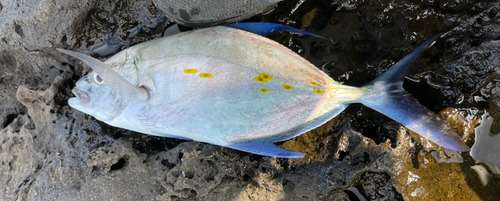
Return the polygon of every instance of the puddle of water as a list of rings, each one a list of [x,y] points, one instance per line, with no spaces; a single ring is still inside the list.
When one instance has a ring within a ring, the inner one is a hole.
[[[492,126],[494,119],[490,116],[488,112],[485,112],[481,119],[481,125],[475,129],[475,142],[471,149],[470,155],[476,160],[485,160],[490,162],[496,165],[496,166],[500,166],[500,159],[499,155],[500,151],[500,135],[491,133],[490,130]]]

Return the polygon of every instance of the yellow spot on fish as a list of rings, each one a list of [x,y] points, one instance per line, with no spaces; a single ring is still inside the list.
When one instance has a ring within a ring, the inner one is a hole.
[[[198,75],[202,78],[211,78],[214,76],[212,74],[208,73],[201,73]]]
[[[313,91],[315,92],[313,93],[322,94],[324,93],[324,90],[318,89],[314,89]]]
[[[268,80],[273,80],[273,79],[272,75],[266,73],[262,73],[260,74],[256,77],[254,79],[256,82],[267,83]]]
[[[265,88],[261,88],[260,91],[260,92],[265,93],[269,93],[270,91],[270,90]]]
[[[185,68],[184,73],[189,74],[193,74],[197,73],[197,69],[186,69]]]
[[[267,83],[268,80],[263,78],[259,76],[254,79],[256,82]]]
[[[266,73],[262,73],[257,76],[267,80],[273,80],[273,79],[272,75]]]
[[[317,83],[315,82],[310,82],[311,85],[317,85]]]
[[[282,87],[287,90],[293,90],[293,86],[283,84]]]

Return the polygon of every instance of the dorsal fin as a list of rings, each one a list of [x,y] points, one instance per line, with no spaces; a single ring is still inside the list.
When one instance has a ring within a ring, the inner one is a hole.
[[[314,34],[295,28],[284,25],[272,23],[260,22],[252,22],[250,23],[238,23],[226,25],[226,26],[243,30],[257,34],[262,36],[266,36],[269,35],[273,33],[277,33],[285,31],[295,33],[307,35],[317,37],[322,39],[326,39],[324,37]]]

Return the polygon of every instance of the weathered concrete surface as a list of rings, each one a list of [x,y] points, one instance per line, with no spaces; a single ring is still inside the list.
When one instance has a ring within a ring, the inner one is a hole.
[[[128,1],[14,1],[0,0],[0,200],[278,200],[356,200],[357,195],[372,200],[455,200],[463,198],[475,200],[495,200],[500,194],[495,188],[499,183],[498,177],[493,177],[483,186],[476,170],[470,167],[477,165],[468,153],[459,154],[440,149],[383,116],[360,105],[354,105],[322,127],[279,145],[288,149],[307,153],[306,158],[293,160],[263,157],[202,143],[149,136],[111,127],[70,108],[66,102],[76,81],[89,70],[79,62],[55,51],[55,46],[91,54],[99,58],[137,43],[161,36],[170,24],[150,0]],[[498,133],[500,55],[499,46],[500,27],[499,4],[491,1],[423,1],[408,1],[398,4],[388,1],[306,1],[289,0],[280,3],[272,13],[249,20],[277,22],[302,28],[329,38],[325,41],[309,37],[280,34],[272,37],[320,67],[335,79],[346,84],[359,86],[371,80],[426,39],[440,32],[450,31],[448,38],[426,53],[410,74],[404,87],[433,111],[449,117],[448,121],[458,129],[470,147],[475,141],[474,126],[483,123],[486,111],[491,121],[488,135]],[[494,174],[493,169],[485,166],[484,170]]]

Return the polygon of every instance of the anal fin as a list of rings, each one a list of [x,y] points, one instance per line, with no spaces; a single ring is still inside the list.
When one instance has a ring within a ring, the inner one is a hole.
[[[164,137],[175,138],[185,140],[192,140],[192,139],[180,136],[173,135],[160,133],[154,132],[151,134],[158,136]]]
[[[300,158],[304,157],[304,153],[295,152],[283,149],[278,147],[271,142],[259,141],[251,141],[249,142],[240,142],[232,144],[224,145],[226,147],[232,148],[238,150],[248,152],[255,154],[273,157],[290,158]]]

